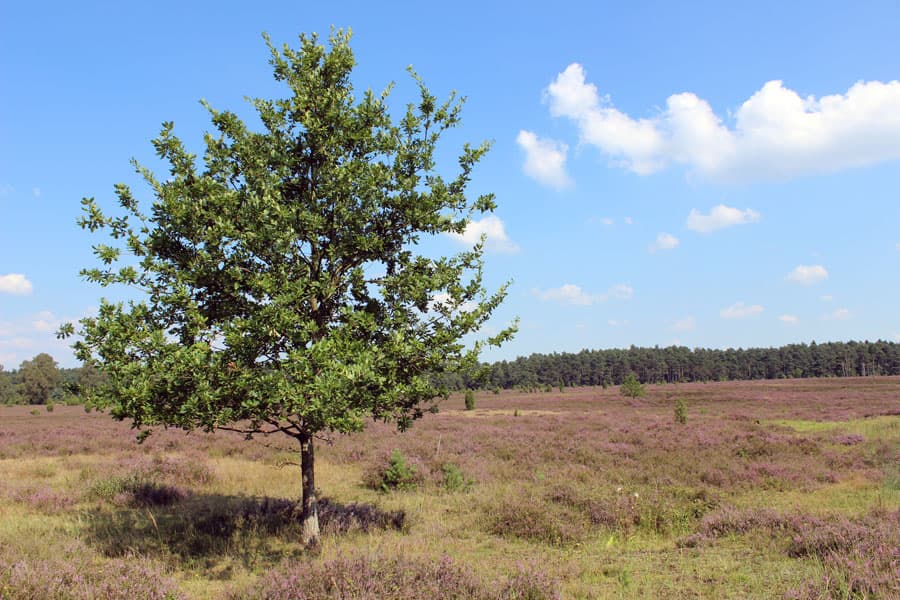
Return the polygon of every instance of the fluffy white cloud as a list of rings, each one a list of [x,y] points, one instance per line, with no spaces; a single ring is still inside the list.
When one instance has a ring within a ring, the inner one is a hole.
[[[552,301],[567,304],[585,306],[593,304],[597,300],[597,296],[587,293],[579,286],[572,284],[565,284],[560,287],[544,290],[534,289],[533,294],[543,301]]]
[[[729,307],[720,310],[720,317],[727,319],[740,319],[759,315],[764,310],[763,306],[757,304],[747,306],[744,302],[740,301]]]
[[[790,281],[804,285],[811,285],[822,281],[828,278],[828,271],[821,265],[799,265],[785,277]]]
[[[688,316],[674,322],[671,328],[673,331],[680,332],[693,331],[696,327],[696,319],[692,316]]]
[[[780,316],[779,320],[786,324],[793,325],[797,324],[799,322],[799,318],[794,315],[785,314]]]
[[[486,249],[509,254],[518,252],[519,247],[510,240],[501,219],[495,215],[489,215],[480,220],[474,220],[469,223],[462,234],[453,233],[447,234],[456,240],[468,245],[473,245],[479,242],[482,235],[486,236]]]
[[[900,158],[900,82],[857,82],[844,94],[804,98],[778,81],[768,81],[735,111],[728,124],[713,111],[708,102],[689,92],[671,95],[661,113],[649,118],[633,118],[615,108],[608,97],[601,97],[595,85],[587,82],[583,66],[573,62],[544,91],[551,114],[576,121],[582,142],[597,147],[612,158],[612,162],[639,174],[649,174],[673,164],[681,164],[699,175],[720,180],[769,180],[836,171]]]
[[[611,226],[614,224],[614,220],[612,218],[606,217],[602,219],[601,218],[601,223],[606,226]]]
[[[566,144],[548,139],[542,139],[532,132],[521,130],[517,137],[517,143],[524,150],[526,158],[523,167],[525,174],[541,183],[562,189],[571,185],[572,181],[565,171],[568,147]]]
[[[634,292],[633,288],[625,284],[616,284],[604,293],[598,294],[592,294],[584,291],[581,287],[574,284],[565,284],[557,288],[552,288],[545,290],[533,289],[532,293],[542,301],[552,301],[571,305],[586,306],[605,301],[611,298],[622,300],[632,299]]]
[[[26,295],[32,293],[32,283],[23,274],[12,273],[4,275],[0,275],[0,293],[20,295]]]
[[[849,309],[845,308],[840,308],[822,317],[826,320],[845,320],[850,319],[852,315]]]
[[[668,233],[659,233],[655,241],[649,245],[648,250],[652,253],[659,251],[671,250],[677,247],[680,242],[676,237]]]
[[[687,219],[687,228],[702,233],[708,233],[720,229],[737,225],[759,222],[760,214],[752,209],[741,210],[721,204],[712,208],[709,214],[703,214],[693,208]]]
[[[630,324],[630,320],[619,320],[611,319],[607,321],[609,326],[614,327],[624,327]]]
[[[624,222],[628,225],[632,225],[633,224],[633,220],[631,217],[627,216],[624,218]]]

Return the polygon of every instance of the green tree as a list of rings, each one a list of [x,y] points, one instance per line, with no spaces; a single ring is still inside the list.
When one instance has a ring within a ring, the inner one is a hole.
[[[620,387],[620,393],[626,397],[635,398],[641,397],[645,395],[645,390],[643,385],[638,380],[634,373],[628,373]]]
[[[92,401],[109,407],[114,418],[132,420],[145,437],[153,426],[235,430],[248,435],[286,434],[299,442],[304,541],[318,538],[313,441],[325,435],[361,431],[369,418],[394,421],[402,431],[447,392],[438,375],[475,368],[483,344],[500,344],[512,335],[514,326],[467,346],[460,339],[479,330],[506,295],[506,285],[489,294],[482,283],[482,244],[453,256],[432,258],[417,251],[420,238],[463,232],[473,217],[495,209],[493,194],[470,199],[465,192],[474,166],[488,150],[488,144],[463,146],[456,173],[447,180],[436,170],[435,151],[441,134],[459,123],[462,100],[453,95],[440,103],[411,70],[418,94],[395,123],[386,105],[391,86],[380,94],[367,91],[356,99],[350,78],[355,62],[347,32],[332,32],[327,47],[314,35],[301,35],[299,48],[269,46],[275,79],[290,89],[286,98],[252,100],[264,129],[254,132],[233,113],[207,107],[216,133],[206,135],[202,169],[166,122],[153,146],[171,168],[165,181],[135,163],[154,195],[149,213],[122,183],[115,187],[122,214],[108,217],[93,199],[83,199],[82,228],[108,231],[113,242],[94,246],[100,267],[83,271],[84,277],[103,286],[123,284],[146,292],[145,298],[125,304],[101,300],[98,316],[81,320],[76,355],[105,374],[105,383],[94,391]],[[72,335],[77,328],[68,324],[59,335]]]
[[[29,361],[23,361],[20,367],[21,387],[21,392],[29,404],[46,404],[60,380],[60,373],[56,362],[49,354],[41,353]]]
[[[683,398],[679,398],[675,400],[674,407],[674,419],[675,423],[683,425],[687,423],[687,408],[685,400]]]
[[[18,398],[13,381],[13,374],[5,371],[2,365],[0,365],[0,405],[5,404],[13,404],[17,403]]]

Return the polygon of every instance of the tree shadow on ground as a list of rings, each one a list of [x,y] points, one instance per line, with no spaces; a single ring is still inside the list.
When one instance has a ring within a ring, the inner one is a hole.
[[[213,494],[191,494],[171,501],[167,495],[146,494],[122,506],[106,503],[99,504],[83,513],[84,537],[88,543],[106,556],[115,557],[134,555],[152,556],[168,562],[174,562],[216,578],[229,579],[235,563],[250,569],[269,566],[289,557],[295,557],[307,552],[299,542],[301,535],[300,508],[298,501],[280,498],[236,496]],[[405,512],[401,511],[384,511],[371,504],[341,504],[325,498],[319,501],[319,517],[322,536],[330,536],[389,529],[404,530],[406,526]],[[166,498],[165,502],[155,503],[152,498]]]

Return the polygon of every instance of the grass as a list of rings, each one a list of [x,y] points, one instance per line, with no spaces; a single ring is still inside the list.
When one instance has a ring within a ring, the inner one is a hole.
[[[893,597],[900,583],[883,548],[900,542],[900,416],[895,415],[900,378],[649,386],[645,399],[623,399],[615,389],[581,388],[558,393],[478,393],[475,410],[465,411],[461,395],[402,435],[379,423],[360,435],[337,438],[317,451],[317,485],[328,498],[322,541],[314,550],[302,549],[294,511],[300,477],[287,439],[273,447],[234,436],[161,431],[139,447],[127,426],[71,406],[32,415],[28,407],[0,408],[0,597],[15,597],[9,566],[88,579],[87,599],[99,589],[141,590],[148,577],[187,599],[269,597],[277,586],[303,585],[328,597],[332,584],[356,586],[346,597],[415,597],[417,580],[438,582],[418,593],[463,597],[655,598],[664,596],[709,598],[852,597],[865,580],[875,582],[871,597]],[[384,493],[365,482],[384,465],[395,449],[416,466],[417,487]],[[675,397],[687,400],[687,425],[675,424],[672,409]],[[467,485],[446,488],[447,464]],[[797,539],[813,550],[793,551]]]

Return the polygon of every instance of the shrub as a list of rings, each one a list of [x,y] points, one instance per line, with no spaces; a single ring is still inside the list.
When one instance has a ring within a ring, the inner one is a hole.
[[[377,529],[404,531],[406,525],[406,515],[404,511],[383,511],[373,504],[353,503],[346,505],[334,502],[327,498],[320,498],[318,502],[318,513],[322,531],[326,534],[342,534],[353,531],[367,532]]]
[[[473,485],[473,481],[464,475],[457,465],[450,463],[446,463],[441,466],[443,477],[442,484],[445,490],[450,492],[465,491],[469,491]]]
[[[472,390],[466,390],[465,395],[465,410],[473,410],[475,407],[475,401],[474,394]]]
[[[586,529],[576,513],[532,499],[524,499],[520,502],[502,502],[487,508],[487,531],[492,534],[505,537],[512,537],[555,546],[566,546],[582,540]]]
[[[674,420],[676,424],[684,425],[687,421],[687,409],[686,404],[683,398],[679,398],[675,400],[674,409]]]
[[[423,476],[419,469],[412,465],[398,449],[394,449],[391,454],[385,466],[377,469],[365,477],[366,483],[374,489],[384,492],[395,490],[404,491],[414,489],[422,483]]]
[[[646,393],[643,385],[638,380],[634,373],[629,373],[620,387],[620,393],[624,396],[634,398],[643,397]]]
[[[48,401],[46,405],[45,406],[46,411],[49,412],[53,412],[55,407],[54,403],[52,401]]]

